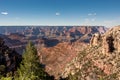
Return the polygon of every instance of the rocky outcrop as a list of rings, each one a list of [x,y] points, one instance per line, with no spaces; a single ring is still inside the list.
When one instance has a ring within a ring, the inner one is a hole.
[[[120,26],[118,26],[113,28],[112,28],[107,32],[104,34],[94,34],[92,38],[91,37],[90,45],[93,46],[97,46],[101,45],[103,49],[103,53],[107,54],[105,53],[111,53],[115,51],[116,50],[118,52],[120,52],[120,47],[119,49],[120,45]]]
[[[111,35],[108,37],[103,37],[103,53],[109,53],[114,51],[115,50],[113,42],[114,40],[112,36]]]
[[[119,55],[120,51],[120,26],[116,26],[118,27],[114,27],[109,30],[104,34],[100,34],[100,35],[97,34],[93,35],[92,40],[91,38],[90,46],[86,46],[88,47],[82,51],[81,50],[76,58],[75,58],[68,64],[67,65],[63,73],[62,74],[63,79],[64,77],[68,77],[70,73],[72,76],[73,74],[74,79],[81,80],[101,80],[99,79],[108,80],[120,80],[120,53]]]
[[[107,32],[105,33],[107,34],[104,34],[103,41],[102,45],[103,43],[103,52],[106,53],[111,53],[115,51],[116,50],[118,52],[120,52],[120,26],[116,26],[118,27],[115,27],[111,29]]]
[[[101,34],[97,33],[95,33],[92,37],[90,41],[90,46],[96,46],[100,45],[101,39]]]

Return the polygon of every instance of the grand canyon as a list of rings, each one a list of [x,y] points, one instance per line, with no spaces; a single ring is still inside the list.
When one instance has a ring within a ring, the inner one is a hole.
[[[69,75],[71,78],[71,76],[75,78],[75,80],[97,80],[102,79],[109,80],[118,80],[120,79],[119,74],[119,50],[119,42],[120,42],[119,38],[120,30],[120,26],[118,26],[111,28],[107,28],[103,26],[5,26],[1,26],[0,44],[1,48],[0,50],[1,52],[1,65],[5,65],[6,70],[5,71],[5,72],[9,72],[11,71],[15,72],[19,66],[20,63],[22,59],[22,55],[28,42],[30,41],[34,44],[37,49],[37,56],[39,56],[39,62],[43,64],[46,72],[51,76],[53,76],[55,80],[69,80]],[[4,70],[2,70],[2,73],[4,73]]]
[[[116,45],[116,49],[119,50],[117,46],[119,46],[118,42],[112,43],[111,41],[117,38],[117,35],[116,37],[112,37],[118,34],[119,34],[119,27],[117,27],[110,29],[103,26],[35,26],[37,27],[31,26],[6,26],[2,27],[1,25],[1,36],[0,34],[1,40],[1,45],[3,40],[5,42],[3,43],[11,49],[11,50],[15,50],[17,52],[15,54],[20,58],[16,58],[20,61],[21,60],[21,56],[19,55],[22,55],[28,42],[29,41],[33,42],[37,49],[40,62],[45,65],[45,71],[50,75],[55,77],[55,79],[60,79],[60,77],[65,78],[66,78],[70,75],[68,74],[73,74],[78,73],[82,66],[84,69],[83,65],[88,63],[88,62],[92,60],[93,66],[97,67],[99,69],[103,70],[104,74],[109,75],[110,75],[109,67],[109,65],[103,63],[104,57],[106,61],[110,58],[106,56],[108,55],[112,57],[113,53],[115,55],[113,52],[114,50],[114,46],[111,44],[115,44]],[[9,64],[9,66],[8,70],[13,69],[11,65],[14,65],[17,67],[18,63],[16,64],[15,63],[13,64],[12,63],[11,61],[7,60],[7,58],[11,60],[12,58],[9,56],[4,56],[4,57],[6,60],[6,66],[7,68]],[[83,80],[86,78],[89,78],[89,73],[87,77],[83,77]],[[96,80],[98,77],[98,75],[93,74],[92,76],[97,76]],[[16,56],[12,53],[7,53],[14,56]],[[1,47],[4,49],[4,46]],[[112,66],[110,67],[111,69],[112,67]],[[102,68],[105,67],[105,69]],[[108,38],[111,37],[113,38]]]
[[[0,0],[0,80],[120,80],[120,0]]]

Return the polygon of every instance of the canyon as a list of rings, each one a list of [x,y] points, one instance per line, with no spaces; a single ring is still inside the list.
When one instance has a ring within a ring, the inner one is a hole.
[[[101,34],[103,34],[109,29],[102,26],[28,26],[30,27],[24,26],[16,26],[18,27],[12,26],[4,26],[6,27],[2,27],[2,29],[0,37],[5,41],[5,45],[6,45],[11,49],[13,49],[17,51],[20,55],[24,52],[26,45],[29,42],[27,41],[32,41],[36,47],[37,49],[40,62],[45,65],[45,68],[46,72],[57,79],[58,79],[61,77],[66,78],[67,76],[70,72],[69,69],[66,68],[69,64],[70,63],[80,54],[78,53],[86,49],[87,51],[88,45],[93,46],[97,45],[101,43],[99,40],[101,40]],[[77,67],[80,67],[78,63],[74,64],[79,66]],[[69,73],[67,73],[68,71]]]

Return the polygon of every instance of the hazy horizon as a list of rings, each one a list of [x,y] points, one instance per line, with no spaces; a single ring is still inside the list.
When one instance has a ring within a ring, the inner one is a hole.
[[[119,6],[120,1],[116,0],[78,0],[19,0],[21,1],[15,0],[11,0],[13,1],[7,0],[1,0],[0,3],[0,26],[19,26],[23,25],[36,26],[73,26],[100,26],[111,27],[119,25],[120,21],[120,9],[119,11],[120,6],[120,4]]]
[[[21,24],[23,25],[19,24],[20,25],[16,24],[12,24],[14,25],[8,24],[3,24],[5,25],[0,25],[1,26],[102,26],[107,27],[111,27],[120,26],[118,25],[111,26],[99,25],[50,25],[52,24],[48,25],[46,25],[42,24],[44,25],[38,24],[39,25],[33,24]]]

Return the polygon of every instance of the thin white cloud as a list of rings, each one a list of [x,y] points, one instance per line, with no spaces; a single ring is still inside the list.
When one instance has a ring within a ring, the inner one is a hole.
[[[58,16],[61,14],[58,12],[56,12],[55,15]]]
[[[97,19],[94,18],[90,20],[92,21],[93,22]]]
[[[96,18],[85,18],[83,24],[88,25],[95,25],[96,23]]]
[[[89,13],[88,16],[96,16],[98,14],[96,13]]]
[[[91,16],[93,14],[89,13],[88,16]]]
[[[2,15],[8,15],[8,12],[1,12]]]
[[[86,18],[85,21],[86,23],[91,22],[92,22],[96,21],[96,18],[91,18],[93,19]]]

